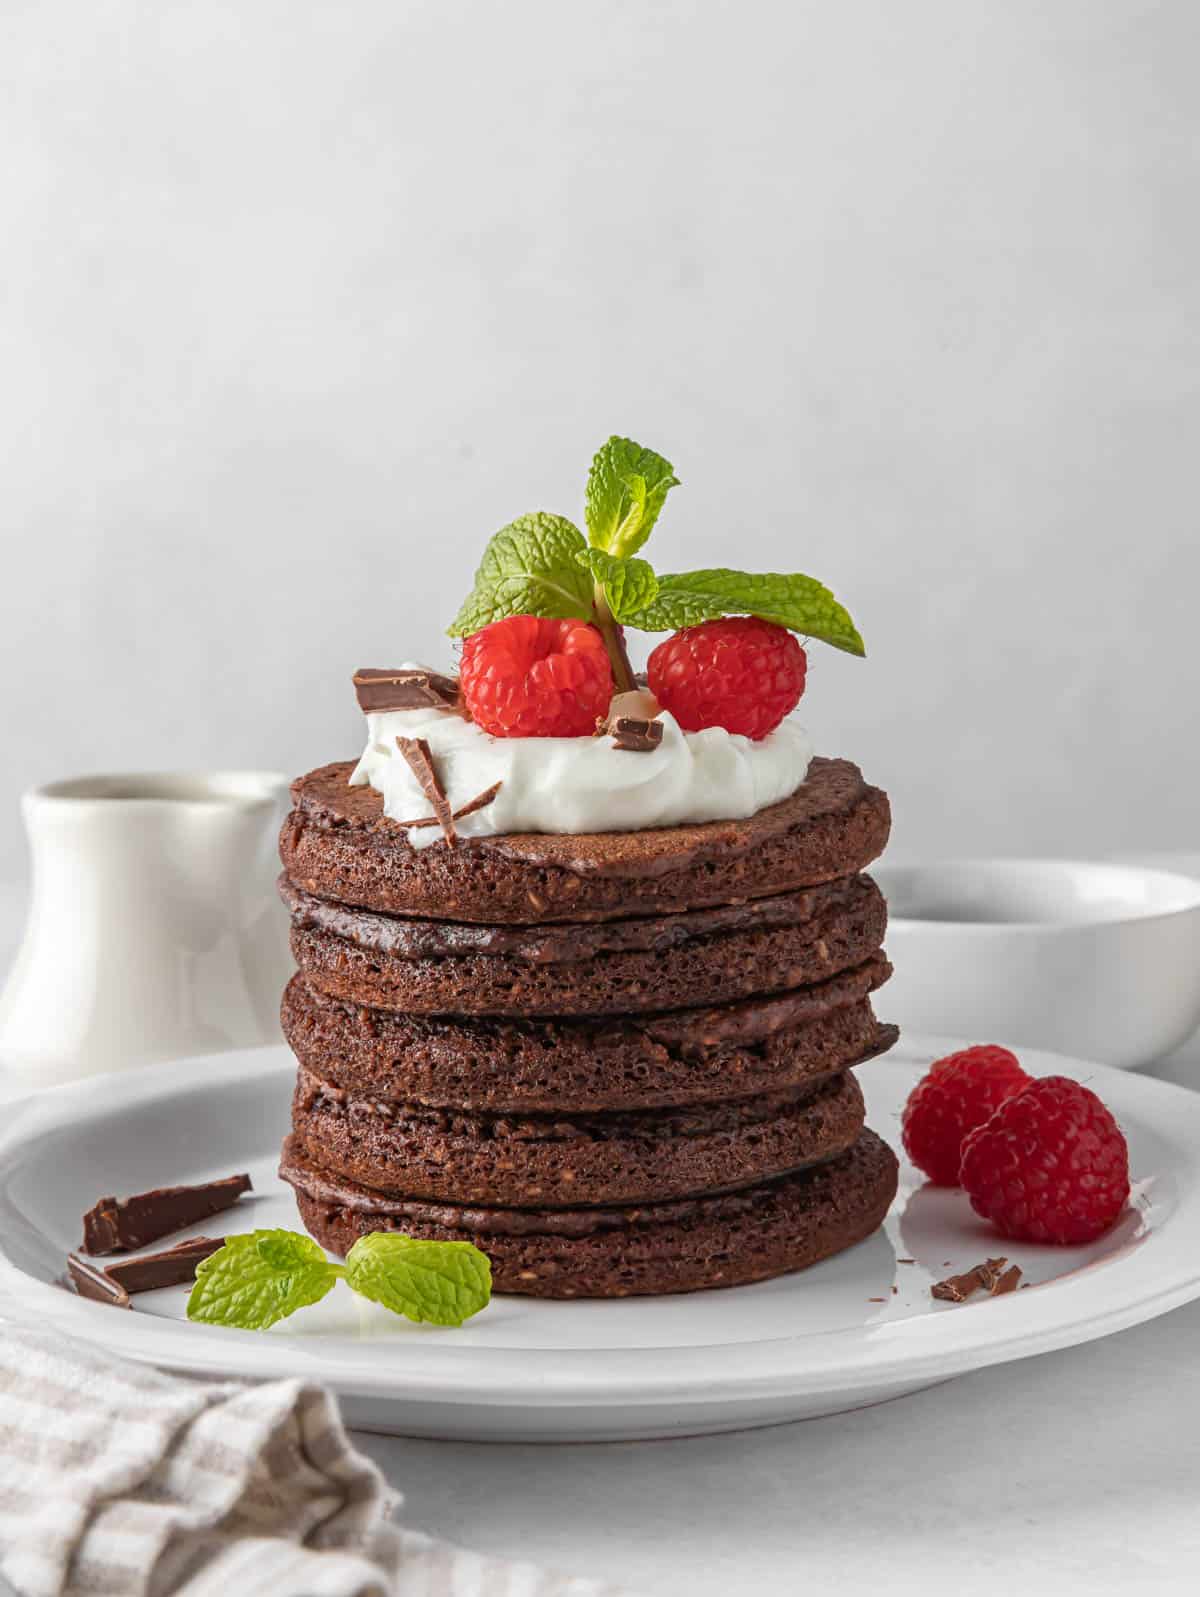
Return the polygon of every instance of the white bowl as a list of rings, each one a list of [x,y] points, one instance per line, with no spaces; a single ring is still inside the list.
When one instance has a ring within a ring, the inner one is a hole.
[[[888,951],[896,972],[881,996],[880,1014],[904,1028],[1042,1048],[1125,1068],[1148,1064],[1172,1051],[1200,1025],[1200,881],[1173,873],[1124,865],[1043,860],[976,860],[913,866],[883,866],[871,871],[889,901]]]

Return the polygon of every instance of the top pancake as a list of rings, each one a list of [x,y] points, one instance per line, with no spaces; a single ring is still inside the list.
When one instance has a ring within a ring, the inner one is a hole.
[[[689,910],[811,886],[858,873],[883,851],[891,817],[886,793],[868,785],[852,762],[817,758],[797,793],[749,818],[649,830],[578,835],[530,833],[463,839],[453,848],[441,840],[414,851],[402,826],[382,814],[382,797],[370,787],[349,787],[353,761],[323,766],[292,784],[294,806],[281,829],[280,853],[288,877],[309,894],[394,914],[492,924],[597,920]]]

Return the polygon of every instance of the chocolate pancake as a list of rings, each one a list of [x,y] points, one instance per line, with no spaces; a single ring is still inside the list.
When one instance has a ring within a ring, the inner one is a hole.
[[[300,1144],[328,1170],[370,1187],[456,1203],[551,1207],[654,1200],[733,1188],[838,1155],[850,1147],[863,1127],[862,1092],[852,1074],[839,1075],[820,1085],[687,1108],[564,1114],[489,1115],[350,1096],[301,1068],[293,1101],[292,1127]]]
[[[468,922],[538,924],[663,914],[769,895],[857,874],[885,848],[891,821],[886,793],[867,785],[852,762],[817,758],[797,793],[747,819],[658,829],[577,836],[520,834],[460,840],[453,848],[441,840],[414,851],[402,825],[383,816],[381,796],[369,787],[348,787],[352,761],[317,769],[293,783],[294,807],[281,830],[280,853],[287,874],[296,885],[313,895],[388,913]]]
[[[650,918],[542,927],[486,926],[407,919],[321,901],[285,882],[284,895],[293,913],[292,951],[309,984],[332,996],[377,1008],[428,1014],[607,1015],[683,1008],[699,992],[714,1003],[785,990],[821,980],[863,962],[880,948],[887,921],[883,897],[868,876],[857,877],[742,903]]]
[[[827,981],[782,995],[705,1008],[600,1020],[434,1017],[375,1010],[328,997],[296,975],[284,993],[281,1014],[284,1036],[301,1063],[327,1082],[354,1093],[426,1105],[500,1111],[648,1108],[746,1096],[814,1082],[884,1051],[894,1043],[897,1029],[876,1022],[868,995],[891,973],[886,959],[878,956]]]
[[[490,1256],[496,1291],[553,1298],[608,1297],[679,1292],[744,1284],[810,1266],[866,1238],[882,1223],[897,1189],[897,1162],[887,1145],[865,1129],[851,1149],[836,1160],[728,1194],[633,1206],[564,1210],[514,1210],[431,1203],[374,1192],[326,1173],[291,1138],[285,1146],[280,1175],[294,1187],[304,1224],[320,1245],[343,1256],[358,1237],[377,1230],[398,1230],[415,1237],[472,1241]]]

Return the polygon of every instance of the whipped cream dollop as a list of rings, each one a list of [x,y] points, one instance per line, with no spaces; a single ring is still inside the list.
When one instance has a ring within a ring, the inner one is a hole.
[[[559,738],[494,738],[456,713],[424,708],[367,714],[367,746],[349,782],[370,786],[382,796],[384,814],[400,823],[431,817],[433,808],[396,744],[396,737],[425,739],[452,810],[466,805],[497,783],[501,784],[494,801],[456,822],[462,837],[527,832],[570,834],[635,830],[724,819],[743,819],[791,795],[804,781],[814,749],[806,732],[790,719],[759,742],[717,727],[686,734],[668,712],[661,712],[662,742],[650,752],[616,749],[610,736]],[[406,836],[417,850],[442,840],[441,829],[435,826],[410,828]]]

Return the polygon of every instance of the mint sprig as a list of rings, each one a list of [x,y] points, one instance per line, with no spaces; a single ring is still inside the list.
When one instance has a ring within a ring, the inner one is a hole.
[[[499,619],[518,613],[556,618],[587,617],[593,604],[593,585],[575,557],[587,549],[582,533],[566,518],[543,512],[535,512],[520,516],[490,539],[475,577],[475,585],[448,631],[450,636],[466,636]]]
[[[285,1230],[261,1230],[227,1238],[224,1246],[197,1265],[195,1284],[189,1297],[187,1315],[190,1320],[262,1330],[303,1307],[319,1302],[334,1286],[338,1273],[314,1240]]]
[[[863,642],[847,611],[821,582],[800,574],[752,574],[723,567],[657,577],[655,598],[628,619],[632,625],[649,632],[671,631],[734,613],[756,616],[858,656],[865,654]]]
[[[633,687],[633,676],[620,629],[627,626],[650,632],[671,631],[728,615],[753,615],[860,657],[865,651],[862,639],[847,611],[821,582],[804,574],[750,573],[724,567],[657,576],[649,563],[636,555],[652,531],[671,488],[679,484],[671,464],[665,458],[631,440],[614,436],[596,454],[588,477],[585,507],[589,539],[568,519],[540,511],[521,517],[496,533],[487,546],[473,588],[448,631],[451,636],[467,636],[494,621],[516,614],[591,620],[604,635],[618,691]]]
[[[489,1258],[471,1244],[431,1241],[381,1231],[359,1238],[346,1257],[346,1281],[356,1292],[415,1322],[457,1326],[484,1307],[490,1299],[491,1275]]]
[[[655,603],[659,590],[659,582],[648,562],[637,557],[619,558],[596,548],[588,548],[576,557],[587,566],[600,588],[613,618],[620,623],[641,624],[635,618]]]
[[[634,554],[648,539],[670,489],[680,484],[670,463],[660,455],[625,438],[614,436],[595,454],[588,478],[585,500],[585,512],[591,545],[621,558]]]
[[[261,1330],[304,1307],[322,1300],[340,1278],[356,1292],[414,1321],[456,1327],[486,1306],[492,1291],[489,1259],[470,1243],[421,1240],[394,1233],[373,1233],[356,1241],[342,1265],[332,1263],[310,1237],[278,1228],[228,1237],[225,1245],[199,1264],[187,1307],[189,1321]]]

